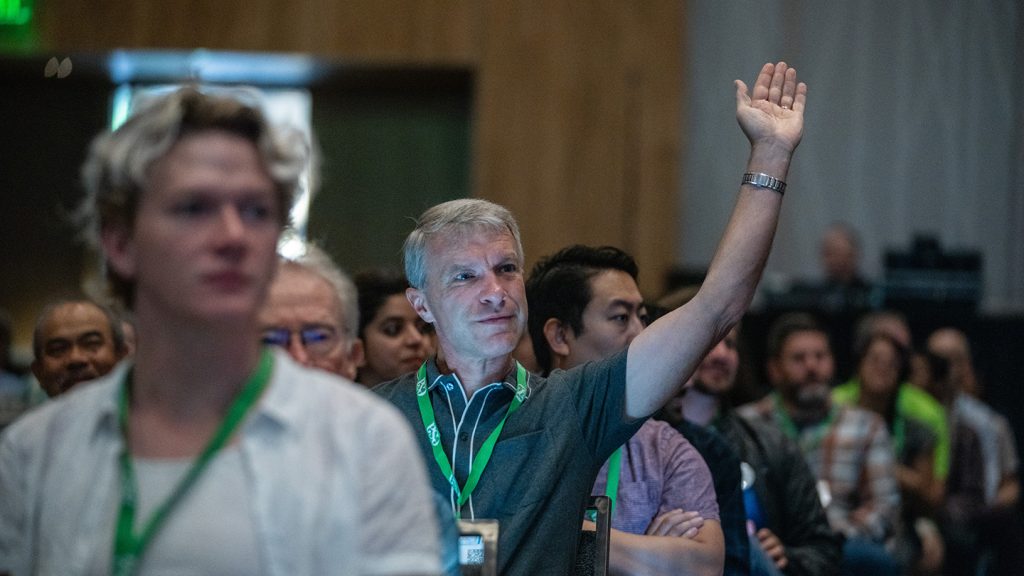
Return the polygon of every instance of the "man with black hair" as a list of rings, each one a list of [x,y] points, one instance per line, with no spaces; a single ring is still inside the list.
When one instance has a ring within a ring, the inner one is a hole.
[[[652,574],[664,570],[672,573],[717,570],[723,563],[724,543],[710,471],[701,456],[685,438],[662,421],[648,420],[603,466],[594,485],[593,494],[607,494],[613,501],[610,564],[613,571],[625,574]],[[637,267],[631,256],[616,248],[574,245],[538,262],[526,284],[527,299],[532,312],[527,321],[536,357],[545,377],[553,370],[566,370],[582,364],[603,359],[625,349],[646,325],[646,314],[637,283]]]

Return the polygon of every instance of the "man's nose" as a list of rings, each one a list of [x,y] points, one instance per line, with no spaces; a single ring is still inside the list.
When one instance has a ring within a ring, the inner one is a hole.
[[[481,301],[494,305],[499,305],[507,298],[507,291],[504,285],[495,273],[487,273],[483,279],[484,283],[483,290],[481,297]]]
[[[79,368],[88,364],[88,353],[82,346],[73,345],[68,352],[68,355],[65,364],[68,368]]]
[[[289,354],[295,361],[307,367],[311,365],[312,359],[307,351],[304,343],[302,342],[301,335],[297,333],[293,333],[289,335],[289,339],[287,347]]]

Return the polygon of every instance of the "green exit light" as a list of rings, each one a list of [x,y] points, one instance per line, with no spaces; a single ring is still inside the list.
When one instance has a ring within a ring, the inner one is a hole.
[[[33,13],[32,0],[0,0],[0,25],[5,25],[22,26],[28,24],[31,20]]]

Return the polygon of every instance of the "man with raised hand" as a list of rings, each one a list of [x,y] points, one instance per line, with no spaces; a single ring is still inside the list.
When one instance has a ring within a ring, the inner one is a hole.
[[[527,314],[523,275],[523,255],[517,222],[506,209],[482,200],[456,200],[427,209],[406,241],[404,252],[410,302],[423,319],[435,325],[439,351],[413,375],[379,385],[375,390],[398,406],[419,430],[418,439],[427,460],[434,489],[449,498],[457,517],[499,519],[499,572],[509,575],[567,574],[571,566],[586,498],[600,467],[684,382],[705,352],[739,320],[749,304],[770,249],[777,222],[790,161],[802,135],[807,86],[797,82],[795,70],[780,62],[763,66],[751,92],[743,82],[736,80],[737,118],[752,147],[735,208],[702,289],[690,303],[661,318],[633,340],[628,349],[603,360],[540,379],[517,366],[511,355],[522,337]]]

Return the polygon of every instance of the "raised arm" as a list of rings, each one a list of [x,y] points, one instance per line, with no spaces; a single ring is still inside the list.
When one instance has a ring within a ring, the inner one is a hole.
[[[751,184],[742,184],[735,207],[700,291],[688,304],[664,316],[641,333],[630,345],[627,362],[626,410],[629,417],[645,417],[659,409],[686,379],[713,344],[722,338],[741,317],[750,303],[769,253],[781,206],[782,194]],[[785,182],[792,155],[802,136],[807,86],[797,82],[796,71],[782,62],[763,66],[750,94],[742,81],[736,79],[737,119],[752,146],[745,172],[766,175]]]

